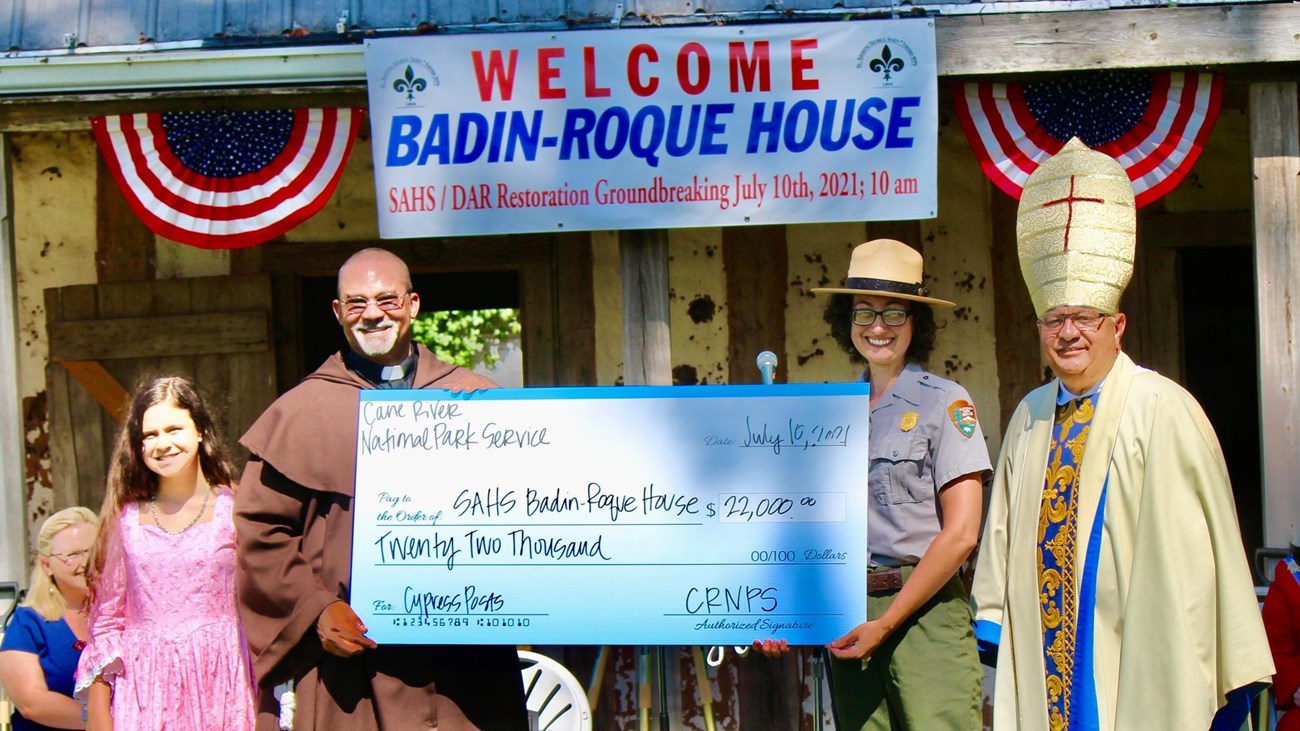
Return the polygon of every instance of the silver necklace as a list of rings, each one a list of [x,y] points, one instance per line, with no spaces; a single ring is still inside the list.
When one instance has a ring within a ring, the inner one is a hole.
[[[166,533],[172,535],[180,535],[196,524],[206,511],[208,501],[212,491],[210,487],[206,486],[206,488],[203,500],[200,509],[189,522],[182,528],[176,531],[172,531],[161,524],[156,507],[156,496],[151,496],[149,506],[151,515],[157,527]]]

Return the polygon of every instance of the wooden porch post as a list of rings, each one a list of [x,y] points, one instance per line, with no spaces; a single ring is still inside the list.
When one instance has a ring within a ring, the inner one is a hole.
[[[619,234],[623,295],[623,324],[624,384],[629,385],[672,385],[669,326],[668,231],[661,229],[636,231],[624,231]]]
[[[1300,434],[1300,266],[1300,113],[1297,108],[1297,84],[1293,82],[1263,82],[1250,84],[1249,99],[1250,146],[1253,160],[1255,261],[1257,295],[1264,543],[1269,546],[1287,546],[1293,524],[1300,525],[1300,451],[1296,447]]]
[[[11,175],[9,136],[0,132],[0,529],[0,581],[17,581],[25,585],[27,572],[27,514],[25,482],[24,435],[18,376],[17,302],[14,239],[10,185]]]
[[[623,231],[619,233],[623,298],[623,372],[625,385],[672,385],[669,320],[668,231],[664,229],[647,230]],[[660,647],[657,658],[665,664],[666,688],[661,688],[658,673],[652,674],[654,691],[649,704],[653,710],[652,718],[665,709],[670,718],[681,718],[681,681],[677,647]],[[667,695],[667,708],[661,707],[660,698]]]

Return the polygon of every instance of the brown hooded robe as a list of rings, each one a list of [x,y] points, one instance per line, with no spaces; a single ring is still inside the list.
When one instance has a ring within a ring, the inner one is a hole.
[[[240,440],[252,453],[238,489],[234,518],[237,531],[240,610],[260,689],[258,731],[277,729],[278,705],[270,690],[287,679],[296,681],[295,729],[376,731],[438,728],[446,731],[468,727],[449,698],[482,730],[528,728],[518,657],[513,646],[451,646],[385,645],[346,659],[324,652],[315,629],[319,615],[332,601],[349,600],[359,391],[372,386],[347,368],[338,353],[271,405]],[[489,380],[439,361],[420,345],[414,388],[446,388],[462,383],[479,389],[496,386]]]

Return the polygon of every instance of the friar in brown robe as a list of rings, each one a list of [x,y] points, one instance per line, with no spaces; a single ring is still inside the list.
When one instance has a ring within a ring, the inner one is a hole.
[[[287,680],[296,681],[295,729],[375,731],[417,729],[527,729],[527,719],[517,653],[513,646],[443,646],[375,645],[361,630],[348,634],[359,623],[349,606],[359,390],[378,387],[476,389],[495,387],[490,380],[442,362],[421,345],[410,343],[409,326],[419,307],[404,263],[389,252],[372,248],[354,255],[340,270],[340,298],[333,306],[353,352],[337,353],[269,407],[240,441],[252,453],[237,494],[235,514],[239,559],[237,576],[241,615],[260,689],[257,731],[278,729],[278,705],[271,688]]]

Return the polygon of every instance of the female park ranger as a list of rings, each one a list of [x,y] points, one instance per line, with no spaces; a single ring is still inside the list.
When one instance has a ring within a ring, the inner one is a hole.
[[[954,303],[931,297],[923,285],[922,256],[904,243],[880,238],[855,248],[844,287],[812,290],[832,295],[824,312],[835,339],[855,362],[866,361],[863,377],[871,386],[868,494],[868,596],[866,620],[827,646],[832,654],[831,686],[839,729],[901,729],[922,731],[979,729],[982,725],[980,669],[967,594],[957,572],[977,544],[982,514],[982,480],[991,468],[984,438],[968,393],[958,384],[921,368],[933,348],[936,326],[932,307],[952,307]],[[785,650],[784,640],[755,643],[768,655]]]

